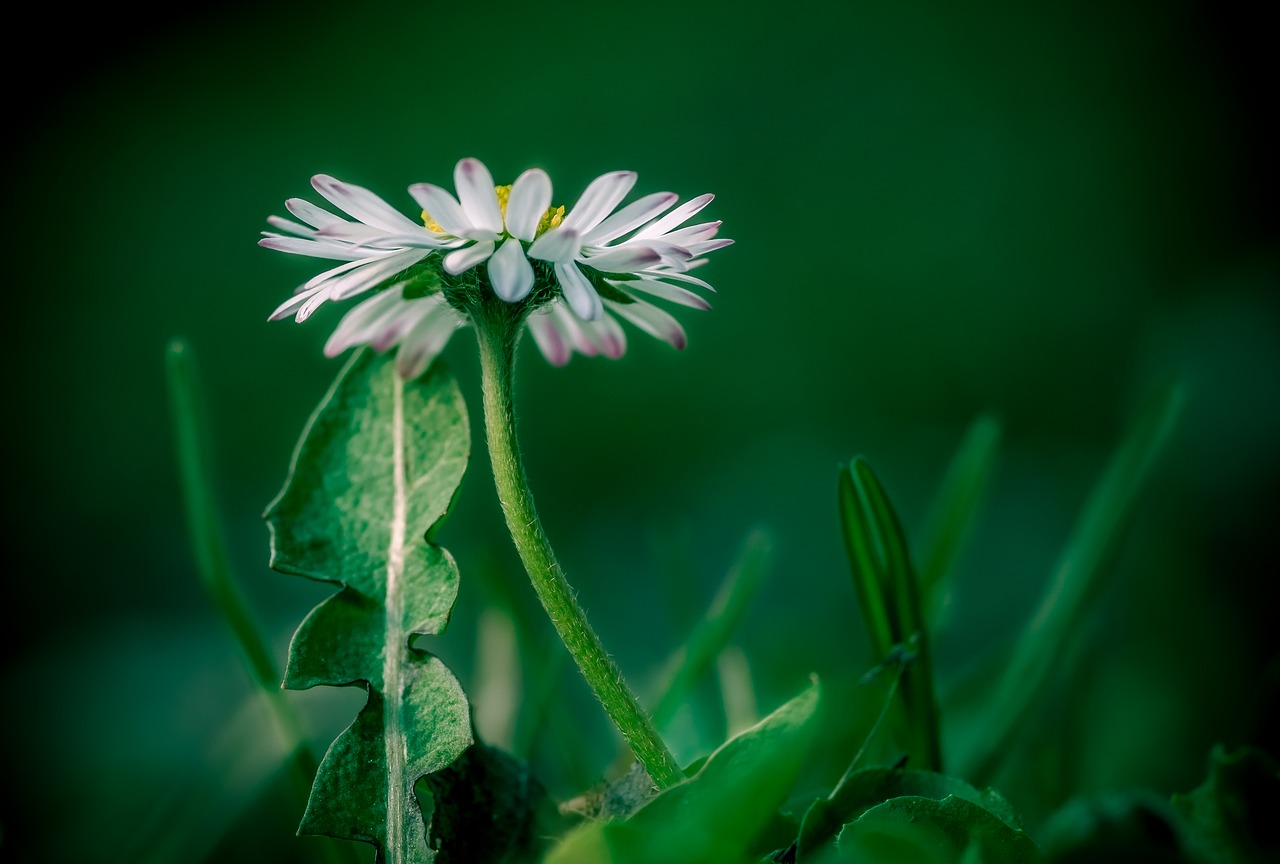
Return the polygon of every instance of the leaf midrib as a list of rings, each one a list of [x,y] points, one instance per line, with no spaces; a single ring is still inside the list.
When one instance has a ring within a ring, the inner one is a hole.
[[[393,501],[386,569],[384,661],[383,665],[384,737],[387,778],[386,854],[393,864],[401,864],[405,859],[405,830],[404,826],[407,750],[401,719],[403,649],[405,641],[402,575],[404,571],[407,504],[404,428],[404,402],[403,383],[397,375],[392,382],[393,413],[392,424],[392,447]]]

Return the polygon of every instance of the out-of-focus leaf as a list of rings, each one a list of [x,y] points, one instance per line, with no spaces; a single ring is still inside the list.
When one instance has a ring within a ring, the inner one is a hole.
[[[948,590],[949,578],[969,536],[994,468],[1001,435],[1001,423],[994,415],[982,414],[972,422],[950,464],[935,498],[918,547],[919,581],[925,620],[932,630],[939,623]]]
[[[876,657],[888,657],[896,645],[907,645],[916,656],[901,689],[903,709],[894,724],[911,757],[930,770],[940,770],[942,766],[937,698],[934,689],[929,643],[921,609],[919,590],[901,523],[877,477],[863,458],[855,458],[839,475],[839,502],[843,535],[862,614]]]
[[[739,558],[730,571],[705,615],[672,660],[668,680],[655,704],[652,714],[653,723],[660,728],[670,721],[700,676],[708,670],[721,650],[727,645],[757,593],[769,568],[773,547],[772,540],[766,532],[758,529],[749,535]]]
[[[240,650],[246,669],[258,689],[285,752],[284,758],[289,778],[299,798],[299,808],[305,805],[318,760],[305,742],[298,714],[279,689],[279,672],[270,649],[255,620],[232,567],[213,488],[207,413],[193,349],[184,341],[174,339],[167,348],[166,374],[180,480],[197,571],[205,588]],[[325,844],[319,854],[330,864],[352,860],[349,849]],[[178,819],[169,818],[160,823],[171,833]],[[197,818],[206,826],[210,820],[207,812]],[[192,854],[188,848],[181,857]]]
[[[662,792],[625,821],[589,823],[572,832],[548,854],[547,864],[715,864],[757,859],[771,850],[758,848],[775,840],[769,832],[779,808],[793,786],[814,738],[821,690],[817,683],[751,728],[717,748],[694,776]]]
[[[1067,652],[1069,638],[1078,631],[1101,587],[1105,573],[1152,468],[1171,433],[1183,401],[1182,387],[1174,385],[1159,391],[1137,416],[1089,497],[1062,554],[1054,576],[1039,605],[1019,637],[987,703],[991,707],[978,719],[965,751],[958,755],[958,764],[964,777],[989,778],[1018,730],[1027,725]]]
[[[1072,799],[1051,815],[1040,833],[1042,857],[1046,864],[1090,864],[1094,862],[1121,861],[1136,864],[1188,864],[1176,824],[1176,814],[1168,802],[1149,792],[1128,791]]]
[[[1172,804],[1181,818],[1188,851],[1199,864],[1238,864],[1280,860],[1280,771],[1275,760],[1258,748],[1244,747],[1231,752],[1219,745],[1214,748],[1210,760],[1208,777],[1203,784],[1191,792],[1172,796]]]
[[[838,859],[866,864],[966,864],[975,860],[988,864],[1031,864],[1037,857],[1036,846],[1025,833],[1012,827],[983,807],[963,797],[949,795],[942,799],[920,796],[896,797],[868,809],[841,831],[837,839]]]
[[[866,811],[891,799],[907,796],[940,800],[952,796],[963,799],[985,810],[1015,831],[1021,831],[1021,820],[1006,800],[992,789],[979,790],[957,777],[927,771],[885,768],[869,768],[854,772],[830,797],[815,802],[805,814],[800,831],[796,861],[800,864],[814,860],[840,831],[842,826],[857,819]]]
[[[381,859],[400,864],[434,859],[414,794],[416,780],[451,766],[473,743],[469,705],[456,679],[438,659],[410,645],[415,635],[441,633],[447,624],[459,583],[451,556],[425,538],[447,513],[466,466],[470,439],[462,398],[452,377],[439,362],[417,381],[403,381],[387,357],[361,350],[347,363],[309,423],[296,452],[285,487],[266,512],[272,538],[272,566],[278,570],[344,586],[312,611],[293,637],[285,677],[286,687],[363,685],[369,692],[367,704],[322,760],[300,831],[375,844]]]

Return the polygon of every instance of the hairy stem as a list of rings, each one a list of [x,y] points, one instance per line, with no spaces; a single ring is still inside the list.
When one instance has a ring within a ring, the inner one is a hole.
[[[517,317],[499,314],[485,316],[483,312],[475,317],[481,359],[484,423],[497,491],[510,533],[535,590],[556,631],[608,715],[659,788],[667,788],[684,778],[681,770],[590,625],[554,555],[535,508],[517,440],[513,404],[513,366],[520,321]]]

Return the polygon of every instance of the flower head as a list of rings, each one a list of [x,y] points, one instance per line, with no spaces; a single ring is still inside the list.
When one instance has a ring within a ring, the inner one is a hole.
[[[281,251],[344,262],[308,280],[270,318],[305,320],[323,303],[348,299],[377,288],[377,293],[348,312],[325,346],[330,357],[358,344],[380,351],[398,350],[397,367],[408,378],[421,374],[459,326],[468,325],[490,297],[511,305],[527,324],[541,352],[554,365],[564,365],[574,353],[621,357],[627,342],[619,318],[680,349],[687,343],[683,327],[653,299],[706,310],[711,305],[689,286],[715,291],[708,283],[688,272],[706,262],[705,254],[733,242],[716,238],[720,221],[680,227],[713,199],[705,194],[673,208],[679,197],[670,192],[656,192],[617,209],[637,180],[634,172],[620,171],[604,175],[589,184],[571,210],[551,206],[552,182],[542,169],[525,170],[511,186],[495,186],[490,172],[479,160],[468,158],[456,164],[456,195],[429,183],[413,184],[408,191],[422,210],[422,224],[412,221],[368,190],[319,174],[312,181],[317,191],[351,220],[297,198],[285,202],[293,219],[273,217],[259,245]]]

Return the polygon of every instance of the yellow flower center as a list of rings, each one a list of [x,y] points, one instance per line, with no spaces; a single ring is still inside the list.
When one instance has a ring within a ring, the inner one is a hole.
[[[563,221],[565,214],[565,209],[563,205],[549,208],[543,215],[536,226],[535,237],[559,226]],[[498,201],[501,214],[505,224],[508,203],[511,189],[511,185],[502,185],[494,187]],[[436,233],[446,233],[441,225],[434,220],[424,209],[421,216],[424,225],[427,229]]]

